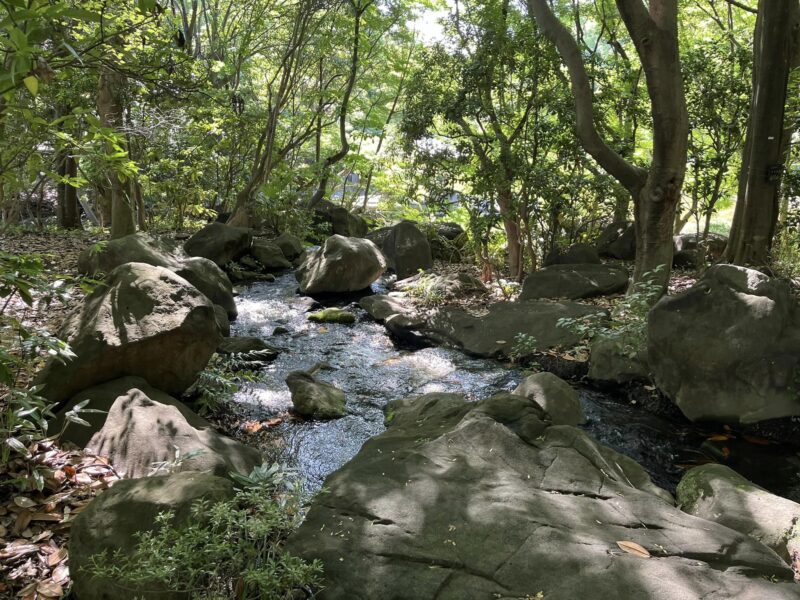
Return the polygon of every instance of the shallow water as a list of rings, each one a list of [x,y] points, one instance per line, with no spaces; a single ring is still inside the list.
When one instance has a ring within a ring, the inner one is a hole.
[[[349,306],[359,317],[354,325],[310,323],[305,317],[314,300],[299,295],[293,273],[284,274],[272,283],[258,283],[243,289],[237,299],[239,317],[232,325],[232,335],[260,336],[284,351],[264,372],[263,381],[244,385],[235,398],[250,419],[261,421],[287,413],[292,406],[289,392],[284,380],[291,370],[305,370],[320,362],[330,366],[315,376],[346,391],[348,416],[330,421],[302,421],[289,419],[270,429],[262,449],[269,459],[281,461],[298,470],[308,491],[319,489],[325,477],[351,459],[367,439],[383,431],[383,407],[391,400],[432,392],[458,392],[475,401],[497,392],[513,389],[524,376],[522,372],[493,360],[471,358],[456,350],[434,347],[413,352],[395,349],[383,326],[374,322],[356,305]],[[672,492],[688,464],[721,459],[750,479],[775,492],[800,501],[800,457],[794,448],[760,445],[733,440],[709,443],[708,438],[716,432],[705,430],[684,420],[660,417],[642,409],[626,397],[578,386],[588,422],[584,427],[594,438],[641,463],[656,483]],[[270,337],[277,326],[285,327],[288,333]],[[377,294],[385,291],[379,283],[372,288]]]

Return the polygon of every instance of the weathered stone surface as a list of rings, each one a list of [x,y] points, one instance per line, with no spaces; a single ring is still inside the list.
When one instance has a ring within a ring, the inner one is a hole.
[[[159,513],[174,511],[176,524],[186,522],[191,516],[191,504],[201,499],[213,502],[233,497],[233,485],[229,480],[203,473],[185,472],[172,475],[120,481],[112,488],[97,496],[72,522],[69,544],[70,575],[74,584],[72,592],[78,600],[120,600],[124,598],[135,598],[145,600],[188,600],[188,594],[171,593],[145,582],[137,591],[118,585],[114,580],[90,577],[83,569],[90,566],[91,556],[106,552],[110,555],[118,550],[131,555],[137,544],[137,533],[153,530]]]
[[[386,267],[385,259],[375,244],[365,239],[334,235],[327,239],[322,247],[309,254],[296,273],[301,292],[309,294],[354,292],[367,288],[380,277]]]
[[[212,303],[220,305],[227,311],[229,318],[234,319],[237,314],[230,281],[225,273],[210,260],[200,257],[188,257],[183,250],[172,241],[156,237],[144,232],[140,232],[109,241],[99,249],[90,247],[80,254],[78,264],[79,272],[93,277],[99,273],[109,273],[119,266],[129,262],[137,262],[168,268],[185,279],[210,299]]]
[[[64,421],[63,415],[77,403],[89,399],[88,408],[101,410],[105,413],[86,413],[80,415],[90,423],[89,427],[69,423],[62,439],[76,444],[100,456],[108,457],[117,472],[127,478],[146,477],[152,472],[154,463],[170,462],[176,459],[176,451],[182,458],[195,451],[200,453],[184,460],[175,469],[181,471],[203,471],[225,476],[234,471],[245,475],[262,462],[260,452],[218,433],[211,424],[174,398],[152,387],[143,379],[136,377],[124,377],[77,393],[58,414],[55,426],[60,428]]]
[[[528,342],[538,350],[543,350],[556,346],[568,347],[578,342],[578,336],[567,329],[557,325],[560,318],[576,318],[605,311],[597,307],[567,302],[524,301],[520,302],[498,302],[490,305],[484,314],[471,314],[460,308],[446,307],[435,312],[430,319],[425,329],[429,334],[445,342],[458,347],[473,355],[487,357],[508,357],[517,344],[517,335],[523,334]]]
[[[295,412],[304,417],[316,419],[330,419],[342,417],[346,414],[345,407],[345,395],[343,391],[328,383],[316,380],[312,375],[303,371],[293,371],[287,376],[286,381],[291,393],[291,397]]]
[[[398,313],[390,315],[385,319],[384,324],[390,337],[397,347],[409,349],[418,349],[432,346],[433,343],[424,330],[425,322],[421,317]]]
[[[42,395],[54,402],[60,402],[93,385],[128,375],[145,377],[155,387],[173,395],[180,395],[193,383],[214,352],[220,337],[213,304],[193,286],[170,270],[141,263],[127,263],[112,271],[105,283],[89,295],[82,307],[67,318],[58,335],[67,341],[76,357],[64,364],[51,359],[38,377],[38,382],[44,384]]]
[[[437,222],[431,225],[437,235],[451,241],[454,241],[463,236],[465,232],[462,226],[457,223],[449,222]]]
[[[512,393],[523,396],[537,403],[551,418],[553,425],[569,425],[576,426],[585,422],[586,418],[583,411],[578,393],[565,381],[550,372],[540,372],[526,377]]]
[[[715,261],[719,260],[722,256],[728,241],[728,237],[721,234],[709,232],[706,242],[707,250],[706,254],[710,260]],[[681,234],[673,237],[675,252],[699,250],[702,239],[702,234],[691,233],[693,234]]]
[[[381,250],[386,258],[388,267],[396,272],[398,279],[404,279],[416,274],[421,270],[429,270],[433,265],[430,245],[425,235],[411,221],[402,221],[392,227],[380,246]]]
[[[219,329],[220,334],[225,337],[230,336],[231,331],[230,326],[230,322],[227,315],[226,311],[222,307],[218,305],[214,305],[215,317],[216,322]]]
[[[119,266],[129,262],[139,262],[173,269],[177,267],[180,262],[179,249],[173,244],[168,241],[143,232],[139,232],[126,236],[105,242],[96,246],[91,246],[83,251],[79,256],[78,263],[78,269],[80,273],[90,276],[94,276],[100,273],[109,273]]]
[[[326,493],[316,498],[302,527],[288,540],[287,551],[304,557],[321,559],[327,581],[322,600],[390,598],[397,600],[477,600],[536,597],[540,591],[546,600],[574,600],[578,598],[645,598],[649,600],[799,598],[790,570],[770,549],[735,531],[683,513],[672,505],[670,495],[652,484],[644,470],[630,459],[600,445],[574,427],[549,425],[542,409],[528,399],[506,394],[473,404],[453,394],[433,394],[389,404],[387,412],[388,431],[366,442],[357,456],[325,481]],[[633,541],[648,549],[654,558],[643,559],[619,550],[618,541]]]
[[[547,298],[559,298],[578,299],[624,292],[628,284],[628,272],[624,268],[599,264],[555,264],[530,274],[524,279],[520,300],[529,300]]]
[[[631,260],[635,259],[636,251],[636,246],[635,227],[633,222],[625,221],[614,222],[605,227],[599,236],[595,244],[600,255],[625,260]]]
[[[273,242],[257,239],[253,243],[250,249],[250,254],[260,262],[266,270],[274,270],[287,269],[292,267],[292,263],[288,260],[280,246]]]
[[[648,360],[657,384],[690,419],[750,423],[766,419],[800,414],[800,396],[796,385],[800,374],[800,310],[786,283],[768,277],[757,271],[730,265],[714,265],[694,287],[676,295],[663,297],[650,312],[648,320]]]
[[[394,288],[401,291],[406,291],[421,297],[429,295],[446,300],[459,298],[471,294],[484,294],[488,291],[482,282],[470,273],[460,271],[441,274],[435,273],[418,274],[414,276],[395,283]]]
[[[354,314],[342,309],[334,307],[330,307],[308,314],[308,320],[316,322],[334,323],[347,324],[351,324],[355,322],[356,318]]]
[[[772,549],[786,561],[790,559],[787,545],[794,523],[800,516],[800,504],[773,494],[752,483],[728,467],[720,464],[707,464],[692,469],[685,474],[677,488],[677,499],[681,509],[690,514],[720,524],[752,537]]]
[[[230,320],[235,319],[237,315],[237,310],[233,294],[231,281],[225,273],[213,261],[200,257],[184,258],[179,265],[171,270],[188,281],[215,304],[221,306],[226,312]]]
[[[358,215],[351,213],[344,207],[335,205],[331,202],[325,200],[317,204],[314,210],[314,216],[318,223],[326,225],[329,234],[347,237],[365,237],[368,231],[368,227],[366,221]]]
[[[592,380],[609,383],[622,384],[633,381],[648,380],[650,375],[650,371],[647,361],[647,351],[646,347],[634,357],[624,355],[618,344],[611,340],[605,339],[601,336],[592,341],[590,352],[590,360],[588,376]]]
[[[546,256],[543,262],[544,267],[557,264],[601,264],[600,257],[596,248],[588,244],[577,243],[564,250],[555,249]]]
[[[208,225],[193,235],[185,242],[184,247],[187,254],[191,256],[200,256],[211,260],[221,267],[247,253],[252,242],[252,233],[249,229],[230,226],[222,223],[215,222]]]
[[[702,252],[701,244],[703,240],[701,234],[694,233],[677,235],[673,237],[674,245],[673,266],[684,268],[694,268],[704,264],[708,261],[713,262],[719,261],[723,256],[728,239],[725,235],[710,232],[705,243],[705,252]]]
[[[304,244],[299,238],[289,233],[284,233],[279,236],[273,242],[280,248],[284,255],[288,260],[292,261],[299,257],[304,251]]]
[[[364,296],[359,300],[359,304],[371,317],[377,321],[383,321],[393,315],[398,314],[402,314],[407,315],[413,312],[410,306],[401,299],[390,295],[376,295]]]

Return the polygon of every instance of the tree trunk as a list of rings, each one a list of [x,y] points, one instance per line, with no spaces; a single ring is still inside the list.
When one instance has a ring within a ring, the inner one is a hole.
[[[68,229],[77,229],[81,228],[80,216],[78,206],[78,189],[72,185],[63,182],[59,184],[59,215],[61,227]],[[68,178],[73,179],[77,177],[77,160],[71,149],[67,149],[64,154],[63,167],[59,172],[64,176]]]
[[[767,263],[779,213],[779,197],[785,132],[784,121],[789,76],[793,63],[797,62],[799,49],[800,3],[796,0],[760,0],[755,30],[753,82],[752,101],[740,176],[739,190],[730,239],[726,251],[726,258],[734,264],[759,266]]]
[[[123,106],[122,95],[126,78],[105,65],[100,71],[97,98],[97,108],[100,120],[102,125],[119,132],[123,123]],[[111,203],[111,240],[136,232],[132,207],[124,185],[115,169],[107,173],[108,191]],[[124,144],[124,136],[119,134],[119,144]]]
[[[347,137],[346,128],[346,122],[349,104],[358,73],[361,19],[368,7],[372,4],[372,0],[367,1],[362,5],[356,4],[355,0],[349,0],[354,16],[354,29],[350,68],[343,96],[339,110],[339,127],[340,149],[326,158],[322,167],[322,171],[317,189],[307,203],[307,207],[310,211],[324,198],[332,167],[348,155],[350,147]]]
[[[498,193],[498,205],[500,206],[502,219],[507,239],[508,264],[511,278],[520,282],[523,275],[522,252],[520,229],[518,222],[511,216],[515,214],[513,207],[513,199],[511,189],[505,186]]]
[[[645,76],[653,120],[653,156],[650,169],[645,171],[632,164],[611,148],[602,138],[596,125],[593,110],[593,91],[580,48],[570,32],[557,18],[547,0],[527,0],[529,12],[544,35],[554,43],[569,73],[576,110],[576,131],[583,147],[600,165],[629,191],[634,200],[634,211],[636,223],[637,253],[633,281],[640,281],[648,273],[663,265],[654,280],[666,290],[672,259],[672,232],[675,212],[684,178],[688,136],[688,120],[679,58],[677,28],[677,0],[651,0],[647,6],[640,0],[617,0],[617,7],[637,50]]]

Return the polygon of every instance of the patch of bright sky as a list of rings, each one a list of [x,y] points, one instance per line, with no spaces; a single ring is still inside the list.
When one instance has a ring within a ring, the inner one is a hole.
[[[455,5],[455,0],[444,0],[437,3],[437,8],[420,8],[417,12],[417,16],[410,26],[417,32],[417,39],[424,44],[428,46],[433,45],[443,40],[444,36],[444,31],[441,23],[442,19],[448,16],[451,10]]]

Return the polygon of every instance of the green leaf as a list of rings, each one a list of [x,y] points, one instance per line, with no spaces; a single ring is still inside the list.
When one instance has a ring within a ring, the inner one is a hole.
[[[33,97],[37,97],[39,86],[39,82],[37,76],[31,75],[24,78],[23,81],[24,84]]]
[[[5,441],[11,448],[27,457],[30,457],[30,453],[25,445],[17,438],[10,437]]]

